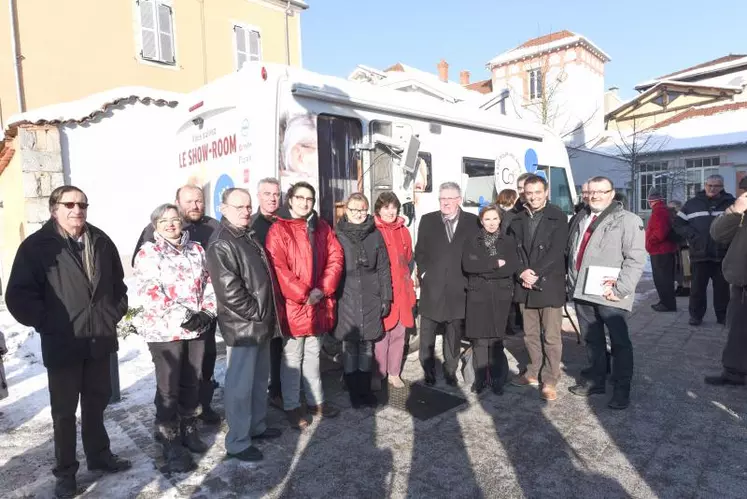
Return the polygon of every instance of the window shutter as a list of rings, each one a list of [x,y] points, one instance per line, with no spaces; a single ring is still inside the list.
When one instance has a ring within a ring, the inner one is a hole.
[[[247,61],[248,60],[248,56],[246,44],[246,36],[244,28],[238,26],[234,26],[235,35],[236,39],[236,48],[237,52],[236,56],[237,66],[237,70],[240,70]]]
[[[154,2],[151,0],[141,0],[139,4],[140,12],[140,19],[142,38],[142,49],[141,54],[144,59],[157,59],[158,55],[158,51],[156,29],[156,21],[154,13]]]
[[[261,61],[261,46],[260,33],[256,31],[249,31],[249,35],[248,39],[249,45],[249,61]]]
[[[160,61],[168,63],[175,63],[175,58],[173,38],[172,10],[170,6],[158,3],[158,31],[160,46]]]

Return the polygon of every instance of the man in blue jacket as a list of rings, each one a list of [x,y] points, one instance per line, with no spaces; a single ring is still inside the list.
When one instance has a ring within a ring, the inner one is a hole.
[[[707,309],[707,289],[709,280],[713,281],[713,304],[718,324],[724,324],[729,300],[729,286],[724,278],[721,267],[728,246],[714,240],[709,232],[712,221],[734,203],[735,199],[731,194],[724,192],[724,184],[723,177],[719,175],[711,175],[706,180],[705,189],[686,202],[674,222],[674,229],[679,235],[687,240],[690,250],[692,280],[689,307],[689,324],[695,326],[700,325]]]

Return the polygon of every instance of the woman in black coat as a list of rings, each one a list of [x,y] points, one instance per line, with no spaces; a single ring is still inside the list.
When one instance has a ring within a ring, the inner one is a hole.
[[[503,345],[509,312],[512,302],[514,285],[513,276],[519,265],[516,246],[514,239],[501,233],[500,228],[500,209],[494,205],[489,205],[481,209],[479,216],[482,229],[465,247],[462,264],[464,272],[468,275],[468,283],[466,313],[466,337],[472,340],[475,381],[471,389],[474,393],[481,393],[488,383],[488,376],[494,393],[502,395],[508,372],[508,364]]]
[[[376,406],[376,399],[371,390],[373,355],[373,343],[383,335],[383,317],[389,315],[393,294],[389,259],[383,236],[376,228],[373,217],[368,214],[369,204],[364,194],[354,193],[347,199],[345,214],[337,224],[336,233],[344,251],[345,261],[344,273],[338,290],[337,321],[333,334],[342,344],[344,377],[353,407]]]

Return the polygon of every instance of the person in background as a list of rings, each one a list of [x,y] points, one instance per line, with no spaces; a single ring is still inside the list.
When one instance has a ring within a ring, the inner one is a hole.
[[[182,231],[188,233],[191,241],[198,243],[207,251],[210,239],[219,224],[217,220],[205,214],[204,191],[197,185],[184,185],[176,191],[175,203],[184,222]],[[220,424],[222,418],[212,407],[212,400],[215,389],[218,385],[214,378],[214,371],[217,355],[215,336],[215,321],[211,329],[203,333],[204,343],[204,350],[200,388],[200,399],[201,411],[198,417],[206,424],[215,425]],[[148,224],[143,230],[137,243],[132,258],[133,268],[135,263],[135,258],[144,242],[155,242],[155,229],[152,224]]]
[[[508,232],[515,239],[520,261],[516,273],[518,281],[514,294],[514,302],[519,303],[524,322],[524,342],[530,358],[526,372],[511,382],[518,387],[539,386],[541,376],[542,387],[540,394],[544,400],[552,401],[557,399],[556,387],[561,377],[562,337],[563,306],[566,302],[565,275],[565,256],[568,233],[567,215],[558,207],[549,203],[549,189],[545,178],[533,175],[525,179],[524,192],[526,199],[525,210],[514,218]]]
[[[0,400],[8,397],[8,386],[3,361],[3,356],[7,354],[8,350],[6,344],[5,336],[1,330],[0,333]]]
[[[502,234],[506,234],[509,226],[516,213],[512,211],[519,197],[517,191],[510,189],[504,189],[497,195],[496,204],[500,211],[501,229]]]
[[[518,176],[517,181],[517,189],[518,199],[516,200],[512,210],[514,214],[518,214],[524,210],[524,204],[526,200],[524,194],[524,183],[527,178],[533,174],[526,172]]]
[[[488,385],[498,395],[502,394],[509,370],[503,345],[509,311],[512,306],[514,283],[513,277],[519,265],[515,240],[501,232],[500,208],[495,205],[488,205],[480,210],[479,216],[482,228],[465,246],[461,265],[468,278],[465,336],[472,341],[475,381],[471,388],[472,393],[480,394]]]
[[[415,252],[420,284],[420,344],[419,353],[425,384],[431,386],[436,383],[436,365],[435,352],[436,332],[440,325],[444,327],[443,351],[444,355],[444,379],[448,385],[454,386],[458,384],[456,373],[458,366],[465,313],[467,279],[462,270],[462,256],[464,245],[480,230],[477,216],[460,209],[462,199],[460,186],[453,182],[445,182],[439,188],[440,211],[425,214],[420,221]]]
[[[743,178],[740,183],[740,188],[745,191],[738,197],[733,205],[725,210],[724,214],[715,219],[710,228],[710,233],[714,240],[722,244],[728,244],[729,248],[723,262],[724,277],[731,286],[731,297],[727,312],[728,337],[722,353],[722,372],[718,375],[705,377],[705,383],[712,385],[745,385],[747,381],[747,224],[744,219],[747,211],[747,178]]]
[[[383,318],[384,336],[374,344],[374,355],[380,379],[386,378],[389,384],[396,388],[403,388],[404,384],[401,378],[401,373],[407,328],[415,327],[413,314],[416,298],[410,268],[413,258],[413,250],[411,236],[403,218],[399,216],[401,204],[397,196],[392,192],[382,192],[374,204],[374,221],[384,240],[389,258],[393,295],[390,313]]]
[[[104,424],[104,412],[111,397],[111,354],[118,349],[116,325],[128,310],[127,288],[119,254],[112,240],[102,231],[87,222],[88,198],[81,189],[69,185],[56,188],[49,196],[50,220],[21,243],[16,254],[8,281],[5,298],[8,310],[17,321],[36,330],[40,335],[43,364],[47,369],[56,462],[53,472],[56,478],[55,493],[57,497],[74,497],[77,493],[76,475],[79,465],[76,456],[76,410],[80,399],[81,411],[81,433],[88,469],[114,473],[132,468],[130,461],[111,453],[109,437]]]
[[[201,245],[189,239],[189,234],[182,231],[182,219],[176,205],[164,204],[157,207],[150,216],[154,230],[154,242],[146,241],[135,256],[134,274],[137,292],[144,311],[137,316],[135,323],[138,332],[148,344],[155,368],[156,384],[156,439],[162,443],[167,472],[187,472],[196,467],[191,455],[184,448],[196,453],[207,453],[208,445],[200,439],[197,428],[197,418],[205,341],[203,334],[214,327],[216,308],[215,297],[206,265],[205,251]]]
[[[689,255],[687,251],[687,244],[686,240],[680,236],[674,228],[674,222],[677,217],[677,213],[682,209],[682,202],[678,200],[670,200],[667,204],[672,229],[669,234],[670,239],[674,242],[677,247],[677,251],[675,251],[675,296],[689,296],[690,284],[689,273]]]
[[[578,213],[583,209],[588,206],[589,197],[588,192],[588,181],[582,184],[581,192],[582,196],[580,201],[574,206],[574,214]]]
[[[713,285],[713,306],[718,324],[725,324],[727,307],[729,302],[729,286],[723,276],[721,265],[728,246],[717,242],[711,236],[709,232],[712,221],[734,203],[734,197],[723,190],[723,177],[719,175],[711,175],[706,180],[705,189],[686,202],[674,223],[674,229],[688,242],[692,276],[692,280],[689,304],[690,325],[697,326],[701,324],[707,308],[707,291],[709,280]]]
[[[646,249],[650,256],[654,283],[659,297],[659,302],[650,306],[655,312],[669,312],[676,311],[676,304],[674,284],[675,280],[675,254],[677,250],[677,246],[670,236],[672,229],[672,223],[668,209],[665,203],[665,196],[659,189],[652,189],[648,196],[648,202],[651,209],[651,216],[646,227]]]
[[[334,328],[336,316],[336,293],[343,273],[344,259],[343,250],[330,225],[313,210],[317,191],[309,184],[302,181],[290,186],[286,197],[289,207],[278,210],[278,218],[268,232],[266,244],[267,253],[278,281],[281,297],[279,301],[280,322],[284,337],[284,344],[281,368],[281,385],[284,409],[291,427],[302,430],[308,427],[309,421],[301,410],[300,393],[302,379],[308,411],[313,415],[329,418],[337,416],[340,410],[324,401],[320,369],[321,336]]]
[[[644,228],[641,218],[624,209],[621,203],[614,201],[615,192],[611,179],[599,176],[589,180],[589,206],[570,228],[567,251],[567,280],[570,295],[574,300],[579,327],[585,338],[587,353],[591,365],[587,370],[589,378],[569,388],[570,392],[579,397],[605,393],[608,361],[605,328],[609,331],[612,361],[613,396],[608,403],[608,408],[620,410],[629,407],[634,359],[628,324],[635,297],[635,290],[642,274],[646,259]],[[610,276],[601,277],[599,282],[589,282],[590,269],[615,268]]]
[[[277,217],[277,212],[280,206],[281,192],[279,179],[271,178],[260,179],[257,187],[259,203],[259,210],[251,218],[251,228],[256,239],[265,248],[267,233]],[[281,336],[270,339],[270,382],[268,391],[269,403],[282,410],[282,396],[280,376],[280,368],[283,345],[283,340]]]
[[[275,296],[276,281],[263,247],[255,238],[251,228],[252,200],[248,191],[241,188],[229,188],[222,193],[220,209],[223,216],[208,251],[208,269],[213,281],[218,303],[218,318],[221,333],[227,346],[224,397],[228,427],[225,442],[226,456],[248,462],[263,460],[263,453],[254,445],[255,441],[278,438],[281,434],[280,429],[267,427],[266,418],[268,400],[267,394],[270,366],[270,340],[280,334]]]
[[[373,218],[368,214],[369,204],[367,199],[362,193],[353,193],[346,201],[345,213],[338,222],[335,231],[344,253],[345,267],[338,292],[337,319],[333,334],[336,339],[342,342],[342,360],[345,380],[353,409],[363,406],[373,407],[377,405],[377,398],[372,394],[373,343],[384,334],[382,319],[390,314],[393,296],[390,263],[384,239],[377,229]]]

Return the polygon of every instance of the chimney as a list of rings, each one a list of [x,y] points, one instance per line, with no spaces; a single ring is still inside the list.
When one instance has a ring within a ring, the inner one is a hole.
[[[619,91],[619,87],[615,86],[611,86],[613,87],[609,87],[608,91],[616,95],[617,95],[618,91]]]
[[[464,70],[460,72],[460,83],[463,87],[470,84],[470,72],[465,70]]]
[[[448,73],[449,64],[446,61],[442,59],[437,66],[438,68],[439,79],[444,82],[449,82]]]

